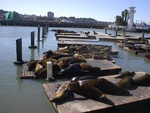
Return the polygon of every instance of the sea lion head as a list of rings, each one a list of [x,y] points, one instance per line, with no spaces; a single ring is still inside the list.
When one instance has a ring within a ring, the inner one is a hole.
[[[35,68],[38,61],[36,60],[30,60],[27,65],[28,69],[28,71],[33,71]]]
[[[69,93],[69,89],[68,88],[69,84],[62,84],[56,92],[54,97],[51,99],[49,100],[52,102],[61,102],[67,99]]]

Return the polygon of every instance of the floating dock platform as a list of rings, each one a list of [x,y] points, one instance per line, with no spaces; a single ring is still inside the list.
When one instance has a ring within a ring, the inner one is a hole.
[[[125,40],[126,38],[122,36],[113,36],[106,34],[102,33],[98,33],[100,34],[96,35],[96,38],[101,41],[102,40],[103,40],[107,41],[105,40],[110,41],[114,41],[121,40]]]
[[[72,38],[85,39],[96,39],[96,37],[94,36],[82,36],[70,35],[56,35],[56,39],[63,38]]]
[[[144,109],[146,111],[145,109],[149,109],[150,103],[150,94],[149,96],[150,91],[150,87],[146,87],[138,86],[137,87],[130,90],[129,91],[131,95],[129,96],[117,96],[106,94],[106,96],[108,99],[104,102],[100,102],[90,99],[88,99],[82,96],[75,93],[74,92],[74,96],[72,97],[69,96],[67,100],[66,100],[61,103],[57,104],[53,102],[51,103],[58,112],[59,113],[113,113],[143,113]],[[55,96],[55,92],[58,84],[67,83],[70,81],[67,81],[63,82],[58,82],[42,84],[45,92],[48,97],[48,99],[50,99]],[[102,77],[114,83],[116,83],[121,79],[114,79],[115,76],[118,76],[116,75],[112,75],[114,76],[108,76]],[[136,72],[136,74],[133,78],[137,78],[144,75],[146,73],[144,72]]]
[[[78,33],[60,33],[55,35],[71,35],[80,36],[80,34]]]
[[[71,38],[59,38],[58,41],[63,42],[63,41],[67,41],[80,42],[99,42],[99,40],[95,39],[80,39],[76,38],[78,39],[74,38],[75,39]]]
[[[118,66],[110,61],[106,60],[98,60],[90,59],[86,59],[87,63],[88,63],[93,66],[100,67],[101,69],[99,75],[97,72],[97,75],[94,76],[99,76],[112,75],[120,73],[121,69],[122,68]],[[24,79],[28,78],[32,79],[36,77],[35,76],[33,72],[31,71],[26,71],[28,70],[27,63],[26,63],[22,65],[22,69],[21,71],[20,78]],[[54,78],[68,78],[73,77],[73,74],[71,77],[70,73],[69,76],[66,74],[59,74],[61,73],[53,75]],[[86,73],[83,73],[84,76]]]

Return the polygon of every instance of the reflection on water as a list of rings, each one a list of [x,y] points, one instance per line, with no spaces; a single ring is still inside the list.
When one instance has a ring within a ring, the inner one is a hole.
[[[35,40],[35,45],[39,46],[38,47],[37,49],[29,49],[28,47],[30,43],[30,33],[31,31],[35,31],[35,37],[37,37],[37,27],[23,27],[9,26],[3,27],[5,26],[0,26],[0,55],[1,63],[0,70],[1,74],[0,79],[0,113],[36,113],[55,113],[55,112],[52,106],[48,100],[45,94],[43,89],[42,84],[47,82],[44,80],[24,79],[20,79],[19,77],[21,70],[21,66],[15,65],[14,66],[13,62],[16,58],[16,47],[15,40],[21,37],[22,39],[22,50],[23,54],[22,56],[24,61],[28,61],[32,59],[38,59],[41,57],[42,53],[48,50],[56,50],[57,48],[56,39],[54,34],[55,33],[50,31],[50,30],[54,28],[49,28],[49,31],[46,38],[43,39],[43,41],[37,42],[37,40]],[[113,58],[118,66],[122,67],[122,71],[130,70],[131,71],[144,71],[150,73],[149,67],[150,65],[150,61],[147,61],[140,57],[134,54],[121,49],[112,42],[106,41],[100,41],[99,43],[106,45],[110,45],[115,49],[119,51],[118,55],[113,57]],[[90,31],[103,32],[105,31],[100,29],[72,28],[58,28],[60,29],[64,29],[74,31],[80,33],[80,31]],[[113,34],[112,30],[107,32],[112,32]]]

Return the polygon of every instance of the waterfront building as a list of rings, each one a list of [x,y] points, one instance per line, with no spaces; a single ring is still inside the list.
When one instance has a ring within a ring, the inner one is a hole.
[[[50,11],[47,13],[47,17],[50,19],[54,19],[54,13]]]

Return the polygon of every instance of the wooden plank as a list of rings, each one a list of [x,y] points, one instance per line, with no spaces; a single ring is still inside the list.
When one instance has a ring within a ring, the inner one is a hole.
[[[98,60],[90,59],[86,59],[87,63],[95,67],[100,67],[102,71],[103,70],[120,70],[121,72],[121,67],[118,66],[110,61],[106,60]]]
[[[86,39],[95,39],[97,37],[91,36],[81,36],[69,35],[56,35],[56,37],[57,39],[62,38],[73,38]]]
[[[21,73],[20,74],[20,78],[31,78],[29,79],[34,78],[35,78],[35,76],[33,72],[31,71],[27,71],[28,69],[27,63],[24,63],[22,66]]]
[[[93,113],[108,113],[108,110],[110,113],[112,109],[115,113],[124,113],[129,112],[136,113],[133,111],[139,111],[136,109],[141,108],[145,108],[149,106],[150,104],[150,94],[149,96],[150,91],[150,87],[142,87],[140,86],[133,90],[129,90],[131,94],[131,96],[122,96],[106,95],[108,99],[108,100],[104,102],[100,102],[89,99],[87,99],[84,97],[74,93],[74,98],[72,99],[71,100],[69,96],[69,99],[58,105],[55,105],[55,103],[52,103],[58,111],[60,113],[68,112],[69,113],[77,113],[81,112],[86,113],[84,112]],[[43,85],[45,93],[51,95],[47,97],[50,99],[55,95],[54,90],[56,87],[58,83],[48,83]],[[118,82],[121,79],[114,79],[114,76],[106,76],[102,78],[104,78],[113,82],[114,83]],[[135,78],[139,77],[145,74],[145,72],[136,72]],[[64,83],[68,83],[68,81],[66,82],[59,82],[59,84]],[[49,87],[46,86],[48,85]],[[117,76],[116,74],[115,76]]]
[[[79,42],[75,41],[77,42],[73,41],[57,41],[58,48],[59,47],[63,47],[73,45],[93,45],[97,46],[102,45],[102,44],[98,42],[94,42],[88,41],[90,42],[85,41]]]
[[[72,38],[61,38],[57,40],[61,42],[62,41],[76,41],[81,42],[79,41],[88,42],[100,42],[98,40],[94,39],[84,39]]]
[[[78,33],[60,33],[56,35],[71,35],[80,36],[80,34]]]

